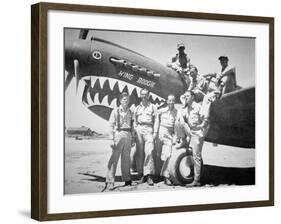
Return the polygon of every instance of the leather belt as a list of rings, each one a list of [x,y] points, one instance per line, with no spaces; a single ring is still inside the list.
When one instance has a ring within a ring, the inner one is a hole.
[[[142,125],[153,126],[151,123],[141,122],[142,123],[138,123],[138,125]]]
[[[122,131],[131,132],[131,128],[125,128],[121,129],[122,128],[116,130],[118,131]]]

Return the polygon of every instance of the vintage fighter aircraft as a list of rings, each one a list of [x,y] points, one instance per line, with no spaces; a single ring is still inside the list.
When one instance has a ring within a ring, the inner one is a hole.
[[[135,107],[139,102],[139,93],[142,88],[147,88],[151,93],[150,100],[159,107],[165,105],[165,99],[170,92],[175,95],[177,99],[185,92],[185,87],[178,74],[172,69],[160,64],[153,60],[136,52],[103,39],[95,38],[86,39],[89,31],[90,30],[82,29],[77,40],[69,42],[65,42],[65,55],[64,53],[66,79],[65,80],[65,91],[73,78],[76,78],[76,90],[79,85],[84,85],[84,89],[81,100],[86,107],[94,113],[108,121],[112,109],[118,105],[118,98],[120,94],[125,91],[130,94],[130,106]],[[217,101],[212,104],[210,115],[211,119],[210,129],[205,140],[213,143],[248,148],[255,148],[255,87],[249,87],[236,90],[230,93],[225,94]],[[178,159],[176,158],[177,164],[175,164],[178,176],[179,166],[180,168]],[[188,176],[185,169],[180,176]],[[181,182],[188,181],[188,178],[183,178]],[[185,151],[176,156],[182,156]]]

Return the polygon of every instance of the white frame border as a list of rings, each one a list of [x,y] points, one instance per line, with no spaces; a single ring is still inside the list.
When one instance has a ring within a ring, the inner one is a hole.
[[[76,12],[56,11],[48,10],[48,110],[48,213],[62,213],[140,208],[208,204],[248,201],[269,200],[269,109],[269,79],[263,79],[269,76],[269,24],[242,22],[218,21],[197,19],[175,18],[166,17],[92,13]],[[256,122],[256,142],[256,185],[252,186],[217,188],[207,188],[187,190],[152,192],[136,192],[116,194],[95,194],[69,195],[65,196],[63,193],[63,134],[63,83],[64,79],[59,75],[63,73],[63,27],[79,27],[95,29],[128,30],[159,32],[180,33],[189,33],[211,35],[236,36],[256,37]],[[188,27],[188,30],[183,30],[182,27]],[[92,21],[100,21],[97,23]]]

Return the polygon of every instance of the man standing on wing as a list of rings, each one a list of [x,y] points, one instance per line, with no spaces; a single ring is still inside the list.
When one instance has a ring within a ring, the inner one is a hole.
[[[164,183],[167,185],[172,185],[168,169],[169,161],[171,156],[172,150],[173,141],[174,133],[175,123],[177,116],[177,111],[174,106],[175,102],[175,97],[173,94],[169,94],[167,100],[167,107],[163,108],[161,108],[158,112],[158,119],[156,119],[157,125],[158,128],[159,126],[159,136],[160,150],[162,147],[161,158],[162,162],[163,160],[163,165],[161,170],[161,174],[164,178]]]
[[[142,89],[140,93],[141,103],[135,108],[134,117],[134,126],[136,133],[136,160],[138,173],[141,178],[141,183],[147,182],[150,186],[154,184],[153,177],[155,170],[153,157],[152,153],[154,149],[154,141],[158,135],[156,126],[157,124],[156,120],[157,118],[157,110],[156,106],[152,104],[149,100],[149,91],[146,89]]]
[[[201,171],[202,167],[201,168],[202,154],[201,156],[205,135],[207,134],[209,126],[209,114],[207,110],[201,111],[201,104],[194,102],[194,96],[192,91],[187,91],[183,96],[185,104],[178,116],[178,120],[175,125],[176,134],[178,138],[182,139],[180,143],[175,147],[179,148],[185,146],[186,141],[189,141],[189,147],[191,147],[194,164],[194,181],[190,184],[186,187],[200,186]]]
[[[122,93],[119,99],[120,101],[120,106],[114,109],[111,114],[109,121],[111,129],[112,139],[112,153],[107,167],[108,169],[106,180],[106,189],[112,190],[114,187],[115,175],[118,161],[121,154],[121,167],[122,179],[125,183],[126,186],[132,184],[130,172],[130,156],[131,146],[133,127],[133,115],[128,106],[129,104],[129,95],[126,93]]]

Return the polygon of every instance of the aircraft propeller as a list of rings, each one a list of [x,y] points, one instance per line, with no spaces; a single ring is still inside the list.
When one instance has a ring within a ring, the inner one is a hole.
[[[79,35],[79,39],[86,39],[89,31],[89,29],[80,29]]]
[[[76,79],[76,94],[78,90],[78,88],[80,75],[79,77],[79,62],[76,58],[74,61],[74,75]]]
[[[69,85],[74,77],[76,78],[76,92],[78,91],[79,79],[80,78],[79,73],[79,62],[76,58],[73,62],[74,62],[74,74],[73,74],[66,70],[65,73],[66,78],[65,81],[65,91],[66,91]],[[78,38],[81,39],[85,40],[87,38],[89,31],[89,29],[80,29],[79,35]]]

